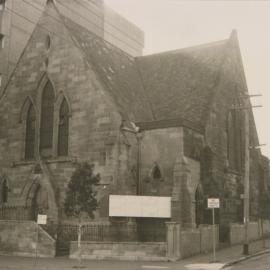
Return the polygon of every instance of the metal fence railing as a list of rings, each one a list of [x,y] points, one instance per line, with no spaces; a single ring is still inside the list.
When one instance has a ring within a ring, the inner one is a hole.
[[[100,242],[105,241],[128,242],[132,241],[145,242],[165,242],[167,230],[165,221],[158,222],[151,220],[151,222],[148,220],[138,219],[137,222],[130,223],[126,222],[113,222],[101,224],[89,223],[83,224],[81,241],[95,241]],[[50,222],[45,225],[40,226],[51,235],[55,239],[59,242],[64,242],[77,241],[78,235],[78,224],[54,224]],[[0,220],[35,220],[35,215],[30,207],[18,206],[2,206],[0,209]]]
[[[83,241],[92,241],[103,242],[107,241],[126,242],[134,241],[145,242],[165,242],[167,229],[165,224],[158,226],[141,226],[135,223],[134,224],[124,223],[111,223],[109,224],[86,224],[82,225],[81,234],[82,232],[81,239]],[[64,242],[77,241],[78,237],[78,225],[74,224],[69,224],[51,225],[50,224],[41,226],[51,235],[56,238],[60,242]]]
[[[33,217],[31,209],[27,207],[21,206],[4,206],[0,207],[0,220],[33,220]]]
[[[82,241],[136,241],[136,225],[130,224],[86,224],[82,226]],[[77,241],[78,235],[78,225],[68,224],[58,225],[57,233],[57,237],[59,241]]]

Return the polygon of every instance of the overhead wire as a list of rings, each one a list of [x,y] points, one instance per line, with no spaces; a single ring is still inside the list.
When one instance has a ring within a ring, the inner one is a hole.
[[[53,31],[49,29],[44,26],[41,25],[37,22],[33,22],[35,21],[31,20],[25,16],[13,10],[6,7],[5,6],[5,10],[7,10],[7,11],[17,15],[18,16],[25,19],[27,21],[35,26],[40,28],[44,30],[46,30],[46,32],[50,33],[57,36],[62,39],[68,41],[68,39],[67,39],[63,36],[58,34],[58,33]]]
[[[57,2],[57,3],[71,12],[77,14],[80,19],[83,19],[89,23],[100,29],[112,37],[117,40],[121,43],[123,43],[137,52],[138,48],[136,48],[130,44],[116,36],[102,27],[96,23],[92,21],[91,21],[84,16],[83,16],[78,12],[63,4],[59,2]],[[33,4],[28,1],[24,0],[21,0],[26,4],[27,4],[31,6],[37,10],[41,12],[44,12],[44,9],[39,8]],[[108,22],[105,22],[109,25],[113,27],[126,36],[127,34],[120,29],[114,25]],[[43,13],[45,14],[49,17],[59,22],[61,22],[59,19],[54,16],[53,16],[47,12]],[[90,9],[85,7],[88,11],[94,14],[99,18],[104,18],[101,16],[99,16]],[[130,36],[129,37],[130,39],[134,41],[138,44],[140,45],[140,43],[136,40]],[[38,5],[43,7],[45,6],[43,6],[37,2],[35,3]],[[23,16],[22,14],[18,15],[18,12],[16,12],[18,16]]]
[[[85,17],[83,16],[79,13],[72,9],[66,5],[65,5],[59,1],[57,1],[57,5],[58,4],[62,6],[72,12],[77,14],[82,18],[93,24],[97,27],[101,29],[105,32],[111,35],[116,38],[115,36],[99,25],[93,22],[94,21],[90,21]],[[75,0],[75,2],[91,13],[93,14],[99,19],[103,20],[104,18],[104,16],[101,16],[92,9],[88,8],[86,5],[80,4],[82,3],[81,0],[77,1],[78,0]],[[129,38],[137,43],[139,43],[138,41],[128,34],[128,32],[125,32],[121,29],[108,21],[106,21],[106,24],[110,25],[113,28],[120,32],[124,35],[128,35]],[[36,3],[36,4],[42,7],[44,7],[43,5],[37,2]],[[25,0],[24,2],[26,2]]]

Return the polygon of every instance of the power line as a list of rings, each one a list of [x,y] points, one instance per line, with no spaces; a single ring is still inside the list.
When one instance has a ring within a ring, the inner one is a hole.
[[[98,29],[102,30],[103,31],[114,38],[115,39],[125,44],[129,47],[136,51],[137,51],[137,48],[134,47],[130,44],[121,39],[114,35],[110,32],[105,29],[105,27],[100,27],[100,25],[92,21],[91,21],[84,16],[83,16],[78,12],[59,2],[58,3],[58,4],[69,10],[71,12],[77,14],[79,18],[83,19],[93,25]],[[44,12],[44,9],[39,8],[31,3],[27,1],[23,0],[25,3],[40,11],[45,13],[48,16],[56,20],[57,21],[59,21],[59,19],[51,15],[46,12]],[[129,35],[120,29],[114,25],[110,23],[106,22],[106,23],[114,28],[120,32],[124,35]],[[93,11],[86,7],[84,8],[88,10],[88,11],[94,14],[99,18],[103,20],[105,19],[101,16],[99,16],[93,12]],[[141,44],[136,40],[129,36],[130,39],[134,41],[139,45]]]
[[[58,2],[58,4],[69,10],[70,12],[75,13],[81,18],[93,25],[99,29],[100,29],[115,39],[131,48],[136,51],[139,49],[132,46],[132,45],[119,38],[108,31],[104,28],[92,21],[83,16],[78,12],[74,10],[63,4]],[[57,18],[47,13],[49,12],[44,12],[44,9],[39,8],[27,1],[23,0],[23,2],[31,6],[37,10],[41,12],[43,12],[49,17],[57,21],[62,23],[62,21],[61,21]],[[128,34],[124,32],[113,24],[108,23],[106,24],[110,25],[116,29],[120,32],[125,35],[127,35]],[[129,36],[130,39],[134,41],[139,45],[140,45],[138,41]],[[94,14],[96,14],[88,8],[85,7],[88,11]],[[103,17],[99,16],[98,17],[103,19]],[[98,34],[92,33],[96,35]],[[37,5],[41,6],[40,4]],[[44,7],[43,5],[42,7]],[[110,41],[109,43],[111,43]]]
[[[44,9],[38,8],[38,7],[31,3],[25,0],[22,0],[23,2],[31,6],[42,13],[44,12],[44,14],[45,14],[50,17],[61,23],[63,22],[57,18],[58,17],[53,16],[50,14],[44,11],[46,10]],[[45,6],[42,7],[45,8]]]
[[[96,26],[96,27],[101,29],[106,33],[116,39],[122,43],[123,43],[136,50],[138,49],[136,48],[135,48],[130,44],[121,39],[114,35],[110,32],[106,30],[107,29],[101,27],[97,24],[91,21],[85,17],[81,15],[81,14],[74,10],[73,10],[65,5],[64,5],[61,3],[58,4],[64,7],[73,13],[76,13],[79,17]],[[110,25],[126,36],[128,34],[124,32],[120,30],[120,29],[109,23],[108,24]],[[137,41],[129,36],[129,38],[138,43]],[[89,8],[88,10],[90,11]]]
[[[47,31],[48,32],[66,41],[71,41],[67,39],[63,36],[62,36],[55,32],[41,25],[37,22],[35,22],[17,12],[6,7],[5,10],[6,10],[14,14],[15,14],[20,17],[23,18],[30,23],[34,25],[35,25],[35,26]]]

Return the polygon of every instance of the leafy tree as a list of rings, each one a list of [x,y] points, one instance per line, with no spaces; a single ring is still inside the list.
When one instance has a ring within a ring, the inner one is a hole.
[[[72,175],[69,184],[68,184],[66,196],[64,204],[64,208],[65,214],[69,217],[74,217],[78,219],[78,239],[79,261],[79,265],[81,265],[81,231],[82,224],[81,226],[82,217],[85,215],[93,219],[94,217],[94,211],[97,209],[98,205],[96,197],[97,193],[94,186],[97,186],[100,181],[100,175],[98,174],[95,175],[93,171],[95,167],[86,162],[82,162],[84,163],[79,163],[77,168]]]

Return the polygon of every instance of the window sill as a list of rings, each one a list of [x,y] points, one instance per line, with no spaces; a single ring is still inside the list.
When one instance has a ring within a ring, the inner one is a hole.
[[[60,157],[56,157],[44,160],[43,161],[48,164],[53,163],[68,163],[66,162],[76,163],[77,161],[77,157],[65,156],[58,156]],[[32,165],[37,163],[39,161],[35,160],[24,160],[20,161],[14,162],[11,164],[11,167],[23,166],[28,165]]]

